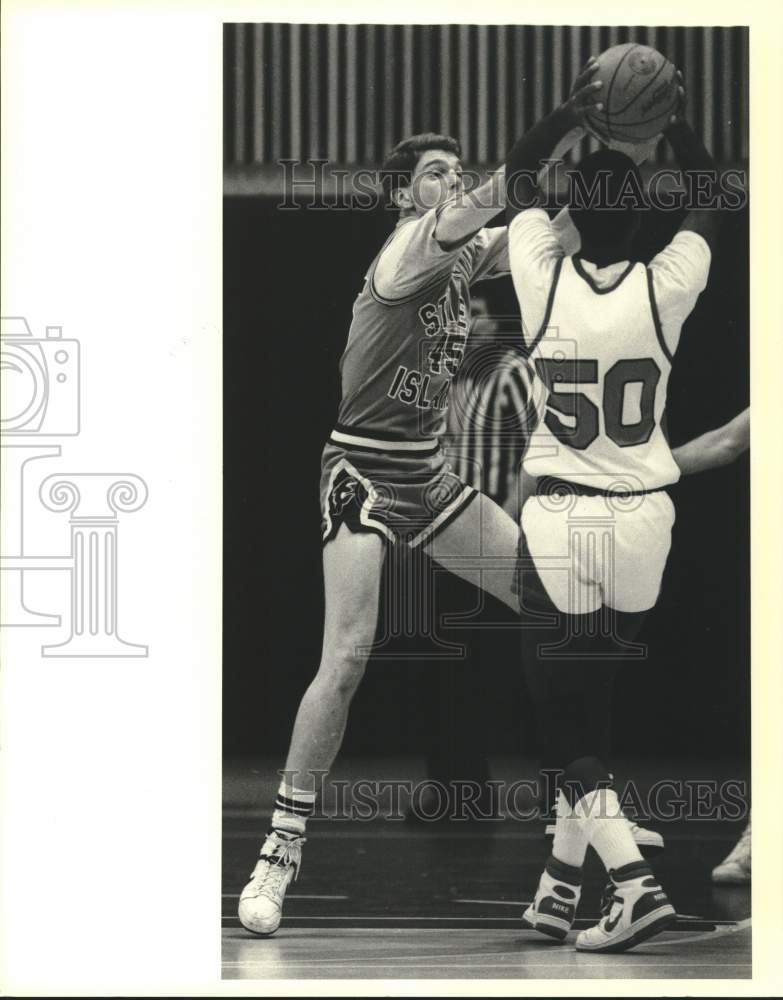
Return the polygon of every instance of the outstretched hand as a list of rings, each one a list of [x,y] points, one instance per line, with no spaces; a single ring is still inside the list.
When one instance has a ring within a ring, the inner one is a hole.
[[[597,57],[591,57],[573,83],[568,100],[563,104],[562,108],[569,117],[573,125],[585,126],[584,118],[587,112],[593,110],[599,111],[603,109],[603,103],[598,100],[598,93],[602,90],[603,82],[594,78],[599,68]]]

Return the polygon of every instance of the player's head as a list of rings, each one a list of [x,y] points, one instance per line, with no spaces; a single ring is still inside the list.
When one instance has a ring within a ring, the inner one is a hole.
[[[380,173],[382,186],[389,203],[405,214],[421,215],[462,191],[461,147],[458,141],[452,137],[435,133],[425,133],[412,136],[398,143],[384,161]]]
[[[640,224],[640,200],[643,196],[643,183],[637,166],[628,156],[616,150],[602,149],[585,158],[570,175],[569,212],[581,238],[583,251],[588,248],[610,256],[613,250],[626,251]]]

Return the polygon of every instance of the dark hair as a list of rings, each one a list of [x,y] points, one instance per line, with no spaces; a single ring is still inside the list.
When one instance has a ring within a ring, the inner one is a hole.
[[[458,140],[449,136],[430,132],[412,136],[399,142],[383,161],[380,172],[380,182],[388,202],[392,204],[394,192],[409,185],[413,172],[422,153],[429,150],[442,149],[461,157],[461,147]]]
[[[616,150],[602,149],[587,156],[569,175],[569,212],[583,242],[595,246],[608,247],[625,242],[634,232],[638,224],[638,210],[646,207],[643,182],[638,168],[631,158]]]

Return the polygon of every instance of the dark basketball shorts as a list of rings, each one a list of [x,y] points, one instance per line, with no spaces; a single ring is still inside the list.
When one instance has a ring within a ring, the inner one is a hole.
[[[464,510],[478,494],[453,473],[436,440],[404,441],[366,436],[352,429],[338,427],[331,434],[322,454],[320,493],[322,516],[322,535],[324,544],[335,536],[342,522],[353,532],[373,532],[390,542],[403,541],[413,548],[429,542]]]

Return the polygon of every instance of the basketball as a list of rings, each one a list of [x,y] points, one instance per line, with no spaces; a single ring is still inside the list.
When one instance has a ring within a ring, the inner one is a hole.
[[[666,57],[651,47],[634,43],[626,43],[610,47],[598,57],[599,69],[595,78],[602,81],[603,86],[596,99],[604,105],[602,111],[590,111],[585,118],[590,128],[601,141],[619,140],[630,143],[645,142],[660,134],[676,109],[678,97],[676,68]]]

